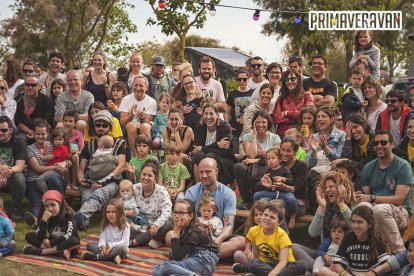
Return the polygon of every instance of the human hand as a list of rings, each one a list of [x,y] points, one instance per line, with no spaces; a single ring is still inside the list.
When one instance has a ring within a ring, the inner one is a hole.
[[[7,183],[7,177],[1,176],[0,177],[0,188],[4,187]]]
[[[200,106],[198,109],[197,107],[197,114],[202,115],[202,110]]]
[[[143,108],[143,110],[137,113],[139,114],[137,115],[139,120],[140,120],[140,121],[145,119],[147,115],[146,116],[145,108]]]
[[[271,179],[275,182],[286,182],[286,178],[281,176],[275,176]]]
[[[216,229],[212,224],[213,223],[208,223],[208,226],[209,230],[211,233],[215,233]]]
[[[153,224],[152,226],[151,224],[151,226],[148,232],[149,232],[152,237],[153,237],[157,234],[158,230],[159,230],[157,226]]]
[[[341,162],[345,160],[349,160],[346,158],[338,158],[340,159],[336,159],[330,162],[331,170],[335,170],[336,169],[336,165]]]
[[[193,151],[192,150],[193,154],[197,154],[196,153],[201,151],[202,147],[203,146],[194,146]]]
[[[284,183],[280,182],[274,182],[273,180],[272,185],[272,191],[281,190],[282,190],[282,189],[285,185]]]
[[[52,217],[52,213],[46,210],[45,210],[42,217],[42,221],[46,222]]]
[[[272,188],[272,181],[269,176],[269,173],[268,173],[264,175],[263,176],[261,179],[261,184],[265,187],[269,189]]]
[[[351,140],[352,138],[352,130],[354,123],[350,121],[347,121],[346,124],[346,140]]]
[[[30,139],[34,139],[35,135],[34,136],[34,131],[30,130],[29,133],[26,134],[27,138]]]
[[[101,246],[101,255],[105,256],[108,255],[110,250],[108,245],[104,245],[106,246]]]
[[[332,256],[328,255],[325,255],[324,257],[327,264],[330,266],[332,265],[333,260]]]
[[[130,114],[134,116],[132,117],[136,117],[137,113],[137,104],[134,104],[131,108],[130,110]]]
[[[183,106],[182,109],[184,114],[190,113],[193,109],[193,108],[192,106],[187,104],[188,105]]]
[[[316,189],[315,194],[316,192],[316,197],[318,205],[323,209],[327,208],[326,207],[326,203],[327,204],[324,192],[323,193],[321,189],[319,185]]]
[[[339,185],[337,188],[338,191],[337,204],[344,204],[345,202],[345,201],[347,194],[347,190],[343,185]]]
[[[312,151],[312,152],[316,154],[317,150],[319,146],[319,141],[320,140],[316,141],[315,142],[314,135],[313,133],[311,136],[310,134],[310,139],[309,141],[310,147]]]
[[[230,145],[230,141],[228,141],[228,137],[225,137],[223,138],[218,142],[217,143],[219,147],[219,148],[224,149],[229,149]]]
[[[319,135],[319,144],[322,149],[325,149],[327,146],[327,137],[324,135]]]
[[[98,189],[102,187],[102,184],[98,182],[94,182],[92,186],[93,187],[93,191],[94,190]]]
[[[258,162],[258,159],[255,159],[247,158],[242,161],[242,162],[244,165],[253,164]]]
[[[128,173],[132,173],[131,174],[135,173],[135,166],[130,164],[131,163],[126,162],[125,165],[124,171]]]
[[[11,171],[9,166],[7,165],[0,165],[0,175],[7,178],[11,176]]]
[[[367,195],[360,191],[356,191],[355,193],[355,197],[358,202],[370,202],[371,198],[371,195]]]

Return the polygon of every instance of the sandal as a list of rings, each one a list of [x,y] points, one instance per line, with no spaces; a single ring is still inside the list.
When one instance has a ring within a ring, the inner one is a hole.
[[[71,185],[71,189],[76,190],[74,191],[79,191],[80,189],[80,187],[73,185]]]

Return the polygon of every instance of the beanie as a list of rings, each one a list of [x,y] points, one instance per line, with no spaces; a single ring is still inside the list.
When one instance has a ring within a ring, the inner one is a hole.
[[[109,111],[105,110],[101,110],[95,115],[93,119],[94,119],[94,123],[95,123],[100,120],[100,121],[104,121],[108,123],[109,124],[111,129],[112,129],[113,125],[113,117],[111,113]]]

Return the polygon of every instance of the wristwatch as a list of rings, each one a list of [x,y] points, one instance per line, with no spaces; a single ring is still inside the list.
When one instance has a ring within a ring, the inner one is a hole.
[[[375,203],[376,199],[376,195],[370,195],[370,203]]]

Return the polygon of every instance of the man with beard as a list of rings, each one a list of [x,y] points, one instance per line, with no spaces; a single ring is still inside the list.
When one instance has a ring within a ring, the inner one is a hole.
[[[406,250],[401,236],[400,231],[407,228],[408,220],[411,213],[410,192],[412,181],[412,170],[410,164],[405,160],[393,154],[393,140],[391,135],[388,131],[380,130],[375,133],[374,147],[377,158],[366,165],[362,171],[360,181],[363,192],[356,192],[356,198],[360,205],[365,205],[371,207],[374,213],[376,227],[380,227],[385,230],[381,233],[389,248],[393,255]]]
[[[176,85],[176,83],[174,79],[165,74],[165,69],[166,65],[165,62],[165,58],[161,56],[157,56],[153,59],[151,72],[148,76],[148,95],[155,99],[157,102],[161,94],[166,93]]]
[[[326,78],[325,74],[327,69],[326,67],[327,61],[325,57],[320,54],[313,56],[309,64],[311,67],[311,77],[303,81],[303,87],[305,91],[310,91],[314,98],[315,106],[319,108],[319,107],[324,106],[334,106],[338,95],[338,89],[336,84],[332,81]]]
[[[392,89],[387,93],[385,101],[387,105],[387,109],[380,113],[377,121],[376,130],[389,130],[394,142],[394,146],[399,145],[401,141],[405,136],[405,123],[406,118],[410,111],[410,108],[404,104],[404,92],[400,90]]]
[[[264,63],[262,58],[258,56],[254,56],[250,61],[250,71],[251,77],[248,81],[248,87],[251,89],[255,89],[263,84],[268,82],[268,80],[264,77],[263,73],[263,69]]]
[[[206,97],[210,97],[215,100],[220,110],[220,112],[224,112],[226,109],[226,105],[224,93],[223,88],[220,82],[214,79],[213,76],[215,69],[215,63],[209,56],[205,56],[200,59],[199,70],[200,76],[196,77],[196,82],[199,89],[204,93]]]
[[[86,230],[87,226],[92,215],[97,212],[102,210],[103,206],[112,198],[117,195],[119,188],[118,186],[120,177],[124,170],[125,164],[125,144],[123,139],[114,139],[113,153],[116,158],[116,166],[112,173],[102,179],[107,179],[102,183],[94,182],[88,179],[87,178],[87,166],[93,155],[98,147],[98,139],[103,136],[109,134],[113,126],[113,121],[111,113],[106,110],[101,110],[95,115],[94,120],[95,129],[98,137],[97,139],[90,140],[83,149],[80,155],[80,163],[78,175],[78,180],[80,184],[82,199],[82,205],[80,209],[76,214],[77,227],[82,230]]]
[[[51,94],[51,83],[52,83],[54,79],[59,78],[65,81],[66,81],[66,75],[62,73],[61,72],[64,66],[64,58],[62,54],[57,52],[53,52],[49,55],[48,64],[49,69],[47,73],[42,74],[39,78],[40,83],[44,85],[46,87],[47,95],[50,96]]]

